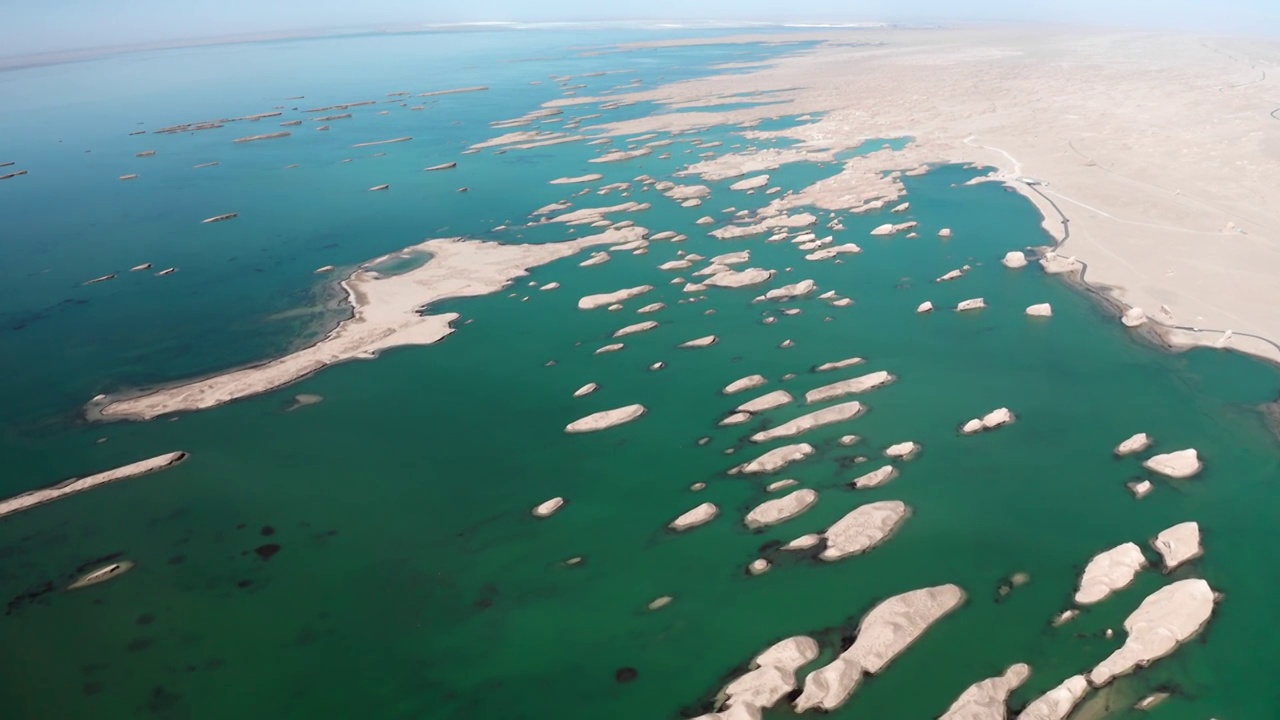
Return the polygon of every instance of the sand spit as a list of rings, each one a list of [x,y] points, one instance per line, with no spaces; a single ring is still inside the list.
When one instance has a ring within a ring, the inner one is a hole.
[[[654,329],[658,327],[659,323],[655,321],[646,321],[626,326],[614,332],[612,337],[617,338]]]
[[[613,150],[599,157],[590,159],[588,162],[593,163],[608,163],[619,162],[645,156],[651,154],[652,150],[646,146],[638,149],[629,151],[619,150]]]
[[[277,132],[236,138],[233,142],[236,143],[243,143],[264,140],[282,138],[291,136],[291,132],[286,131]]]
[[[859,357],[853,357],[842,360],[824,363],[815,367],[814,372],[824,372],[859,365],[865,362],[863,358]]]
[[[737,407],[735,411],[756,414],[774,409],[793,402],[793,398],[791,394],[783,390],[777,390],[758,397]]]
[[[28,175],[28,171],[24,169],[0,175],[0,180],[7,180],[22,176]]]
[[[1094,668],[1088,675],[1088,682],[1095,687],[1104,686],[1116,677],[1130,672],[1139,667],[1147,667],[1151,663],[1172,653],[1180,644],[1199,632],[1211,618],[1216,596],[1206,581],[1197,578],[1177,581],[1158,590],[1146,598],[1124,623],[1128,636],[1123,646]]]
[[[12,514],[108,483],[132,478],[172,467],[187,458],[187,453],[179,451],[169,453],[133,463],[111,470],[80,478],[74,478],[46,488],[34,490],[0,501],[0,517]]]
[[[344,119],[348,119],[354,116],[350,113],[343,113],[314,118],[313,121],[320,123],[329,122]]]
[[[86,281],[81,285],[89,285],[96,284],[112,280],[116,278],[115,272],[107,275],[101,276]]]
[[[897,469],[891,465],[885,465],[885,466],[857,478],[850,483],[855,489],[869,489],[881,486],[896,478],[899,474]]]
[[[587,174],[585,175],[570,177],[563,177],[551,180],[550,184],[554,185],[571,184],[586,183],[598,181],[604,177],[602,174]]]
[[[578,308],[582,310],[592,310],[623,302],[653,290],[653,286],[646,285],[623,289],[609,293],[584,296],[578,302]],[[626,232],[610,230],[605,232]]]
[[[839,398],[851,394],[863,393],[891,383],[896,380],[895,376],[885,371],[878,371],[873,373],[823,386],[810,391],[805,396],[806,403],[814,404]]]
[[[1018,715],[1016,720],[1065,720],[1089,689],[1089,684],[1083,675],[1076,675],[1069,678],[1059,685],[1033,701]]]
[[[611,257],[609,253],[604,251],[593,252],[588,259],[584,260],[579,263],[579,267],[589,267],[599,265],[610,261]]]
[[[1007,714],[1007,705],[1010,694],[1024,683],[1030,675],[1031,669],[1027,664],[1019,663],[1009,667],[1002,675],[978,682],[966,689],[938,720],[1004,720]]]
[[[68,586],[67,590],[77,590],[114,579],[133,569],[136,564],[128,560],[114,563],[100,567],[87,573]]]
[[[666,307],[665,303],[658,302],[643,306],[637,310],[637,313],[642,314],[647,314],[660,311]]]
[[[708,347],[718,342],[718,338],[713,335],[709,335],[682,343],[676,347],[690,349],[695,349]]]
[[[599,387],[597,383],[592,382],[581,387],[573,393],[573,398],[580,398],[596,391]]]
[[[803,513],[813,506],[818,500],[818,494],[815,490],[805,488],[793,492],[785,496],[769,500],[762,503],[748,512],[744,519],[744,523],[748,528],[757,529],[781,523],[791,519]]]
[[[626,346],[622,343],[615,343],[613,344],[608,344],[597,349],[593,354],[597,355],[615,352],[622,350]]]
[[[751,421],[754,417],[751,413],[743,412],[734,412],[723,419],[717,424],[720,426],[731,426],[743,424]]]
[[[807,443],[801,443],[776,448],[745,464],[738,466],[731,470],[731,474],[767,474],[776,472],[793,463],[801,461],[815,453],[815,449]]]
[[[667,527],[676,531],[683,531],[709,522],[718,515],[719,509],[714,503],[706,502],[684,513],[671,522]]]
[[[618,205],[594,208],[585,208],[555,216],[549,221],[570,224],[583,224],[603,220],[605,215],[620,212],[637,212],[649,209],[651,205],[647,203],[626,202]],[[555,207],[561,209],[568,206],[560,203],[539,210],[536,214],[543,214],[542,210]]]
[[[346,110],[351,108],[375,105],[376,101],[370,100],[368,101],[361,101],[320,107],[304,110],[305,113],[324,112],[334,110]]]
[[[857,508],[840,519],[823,533],[827,545],[818,557],[825,561],[834,561],[853,555],[865,553],[888,539],[909,515],[910,510],[903,502],[894,500],[871,503]]]
[[[208,218],[201,221],[202,224],[207,224],[225,221],[239,217],[239,213],[227,213],[225,214],[219,215]]]
[[[501,289],[515,278],[525,275],[527,269],[567,257],[594,246],[611,244],[643,236],[646,230],[637,227],[605,232],[565,242],[530,245],[516,245],[456,239],[430,240],[400,252],[427,252],[433,258],[423,266],[395,276],[383,276],[363,266],[342,282],[354,315],[340,323],[319,343],[274,360],[130,398],[108,402],[99,412],[102,418],[150,419],[168,413],[205,409],[281,387],[334,363],[375,357],[381,351],[392,347],[434,344],[454,331],[450,324],[458,317],[455,313],[424,315],[422,309],[441,299],[484,295]],[[384,258],[377,258],[368,264],[372,266]]]
[[[1198,457],[1197,451],[1193,449],[1187,449],[1166,454],[1156,455],[1144,462],[1143,466],[1149,470],[1176,479],[1184,479],[1192,477],[1202,470],[1203,464]]]
[[[769,175],[761,175],[739,181],[732,184],[729,189],[735,191],[743,191],[754,190],[768,185],[769,181]]]
[[[963,603],[965,594],[957,585],[943,585],[909,592],[886,599],[862,618],[854,644],[829,664],[811,673],[806,677],[803,691],[793,705],[798,713],[814,708],[829,712],[843,705],[852,694],[863,674],[877,675],[895,658],[909,647],[931,626]]]
[[[406,136],[385,140],[360,143],[352,145],[351,148],[360,148],[407,142],[413,139],[411,136]]]
[[[861,402],[853,401],[831,406],[799,417],[776,427],[756,433],[749,438],[752,443],[764,443],[780,438],[792,437],[817,428],[849,420],[859,416],[866,410]]]
[[[490,88],[487,86],[473,86],[468,87],[453,89],[442,90],[419,93],[417,97],[431,97],[464,93],[470,93],[486,91]]]
[[[1175,525],[1161,532],[1151,541],[1151,545],[1162,557],[1166,574],[1171,572],[1184,563],[1199,557],[1203,554],[1198,523],[1191,521]]]
[[[857,254],[862,252],[861,248],[852,242],[839,245],[827,247],[805,255],[805,259],[809,261],[821,261],[831,259],[843,254]]]
[[[761,375],[757,374],[744,377],[738,380],[731,382],[722,389],[722,394],[729,395],[760,387],[767,384],[767,379]]]
[[[138,175],[136,174],[127,174],[121,175],[118,179],[122,181],[125,181],[137,179]]]
[[[1151,447],[1154,441],[1147,433],[1139,433],[1132,436],[1121,443],[1115,448],[1114,453],[1117,457],[1122,457],[1143,452]]]
[[[383,191],[389,189],[390,185],[388,184],[383,184],[375,186],[369,188],[368,191],[372,192],[377,191]]]
[[[594,432],[611,428],[637,419],[646,413],[646,408],[639,403],[618,408],[594,413],[568,424],[565,428],[565,433],[581,433]]]
[[[537,518],[547,518],[554,514],[563,506],[565,501],[562,497],[555,497],[544,502],[532,509],[531,514]]]
[[[439,164],[425,168],[424,171],[430,172],[447,170],[457,168],[457,162],[447,162],[445,163]]]
[[[1114,592],[1130,585],[1139,571],[1148,565],[1146,559],[1137,545],[1133,543],[1126,543],[1094,556],[1084,569],[1079,588],[1073,600],[1080,605],[1095,604],[1104,600]]]

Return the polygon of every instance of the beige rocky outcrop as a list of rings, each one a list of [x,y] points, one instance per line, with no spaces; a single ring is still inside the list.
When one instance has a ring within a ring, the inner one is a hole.
[[[1030,675],[1031,669],[1027,664],[1019,663],[1009,667],[1002,675],[978,682],[966,689],[950,707],[940,716],[939,720],[1004,720],[1007,716],[1007,705],[1010,694],[1024,683]]]
[[[1027,260],[1025,254],[1019,251],[1011,251],[1006,254],[1001,261],[1004,266],[1011,269],[1019,269],[1027,266]]]
[[[618,408],[594,413],[573,422],[566,426],[565,433],[582,433],[599,431],[632,421],[643,415],[646,411],[645,407],[639,403]]]
[[[973,298],[961,302],[955,307],[958,312],[970,311],[987,307],[983,298]]]
[[[858,377],[834,383],[814,389],[805,394],[807,404],[814,404],[839,398],[851,394],[863,393],[893,382],[896,378],[891,374],[885,371],[878,371]]]
[[[1049,303],[1040,303],[1027,307],[1025,313],[1026,315],[1034,317],[1049,317],[1053,316],[1052,307]]]
[[[658,327],[659,323],[655,321],[645,321],[623,327],[613,333],[612,337],[616,338],[647,331]]]
[[[812,279],[807,279],[797,283],[785,285],[781,287],[772,289],[766,292],[764,296],[765,300],[788,300],[803,296],[811,292],[816,287],[816,283]]]
[[[925,301],[918,306],[916,310],[917,314],[922,314],[930,312],[934,309],[934,307],[931,301]]]
[[[816,428],[845,421],[857,417],[865,411],[865,407],[860,402],[852,401],[831,406],[799,417],[773,428],[755,433],[750,437],[750,441],[756,443],[768,442],[779,438],[792,437]]]
[[[715,335],[711,335],[684,342],[677,347],[682,348],[692,348],[692,349],[709,347],[719,341]]]
[[[683,531],[709,522],[717,516],[719,511],[718,507],[710,501],[699,505],[681,515],[671,522],[668,527],[676,531]]]
[[[1162,556],[1165,573],[1170,573],[1184,563],[1199,557],[1203,554],[1198,523],[1190,521],[1175,525],[1160,532],[1151,542],[1152,547]]]
[[[1145,312],[1142,308],[1134,307],[1126,311],[1121,317],[1121,321],[1126,327],[1135,328],[1146,323],[1148,318]]]
[[[906,441],[889,446],[884,452],[887,457],[894,459],[908,460],[912,459],[922,450],[922,446],[917,443],[910,441]]]
[[[851,484],[855,489],[868,489],[878,487],[886,484],[897,477],[899,473],[897,469],[891,465],[886,465],[878,469],[863,475],[852,481]]]
[[[1114,454],[1121,457],[1130,455],[1145,451],[1153,444],[1153,440],[1147,433],[1139,433],[1132,436],[1121,443],[1114,449]]]
[[[829,712],[838,708],[851,696],[863,674],[877,674],[913,643],[932,625],[962,604],[965,596],[963,591],[956,585],[943,585],[908,592],[889,598],[875,607],[861,620],[854,644],[831,663],[811,673],[806,677],[803,691],[794,704],[796,712],[818,709]]]
[[[1151,471],[1176,479],[1187,479],[1197,474],[1203,469],[1203,464],[1199,459],[1197,451],[1192,448],[1154,456],[1143,463],[1144,467]]]
[[[1123,646],[1095,667],[1088,675],[1088,682],[1095,687],[1104,686],[1117,676],[1126,674],[1138,667],[1146,667],[1156,660],[1171,654],[1182,643],[1200,631],[1210,619],[1216,598],[1215,593],[1204,579],[1195,578],[1178,581],[1161,588],[1146,598],[1124,623],[1128,636]]]
[[[892,500],[872,503],[858,507],[830,526],[823,534],[827,544],[819,558],[825,561],[834,561],[853,555],[865,553],[889,538],[909,515],[909,508],[901,501]]]
[[[555,497],[544,502],[532,509],[532,516],[539,518],[545,518],[549,517],[558,511],[564,504],[564,499],[560,497]]]
[[[748,512],[744,519],[744,523],[748,528],[756,529],[781,523],[791,519],[803,513],[812,507],[818,500],[818,493],[811,489],[806,488],[794,491],[782,497],[765,501]]]
[[[760,387],[767,384],[767,379],[763,375],[756,374],[744,377],[734,381],[725,386],[722,390],[722,394],[729,395]]]
[[[756,398],[740,405],[736,409],[736,411],[756,414],[777,408],[792,402],[793,398],[789,393],[783,390],[777,390]]]
[[[1016,720],[1066,720],[1073,710],[1089,689],[1089,684],[1083,675],[1077,675],[1069,678],[1059,685],[1033,701],[1017,716]]]
[[[710,275],[702,284],[710,287],[731,288],[741,288],[766,282],[774,277],[775,271],[758,268],[751,268],[740,271],[736,271],[726,268],[725,270]]]
[[[1077,604],[1084,605],[1094,604],[1105,600],[1110,594],[1131,584],[1139,571],[1148,565],[1146,559],[1137,545],[1133,543],[1126,543],[1101,553],[1090,560],[1083,572],[1079,587],[1074,599]]]
[[[864,363],[864,359],[860,357],[852,357],[842,360],[824,363],[814,368],[815,372],[823,372],[845,368]]]
[[[623,289],[609,293],[584,296],[578,301],[578,308],[584,310],[596,309],[623,302],[653,290],[653,285],[643,285],[635,287]]]
[[[812,455],[816,450],[808,443],[800,443],[776,448],[765,453],[754,460],[734,468],[734,472],[746,474],[767,474],[775,472],[789,465],[803,460]]]
[[[579,398],[594,392],[598,389],[598,384],[593,382],[581,387],[573,393],[573,398]]]

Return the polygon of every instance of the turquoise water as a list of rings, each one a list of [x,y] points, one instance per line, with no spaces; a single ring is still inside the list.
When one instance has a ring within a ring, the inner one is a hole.
[[[1276,716],[1270,657],[1280,633],[1267,619],[1275,584],[1277,442],[1256,407],[1278,394],[1273,366],[1208,349],[1172,356],[1135,339],[1088,297],[1034,270],[1008,271],[996,262],[1006,251],[1046,242],[1033,206],[997,185],[964,186],[976,172],[948,166],[905,181],[920,239],[868,237],[885,215],[848,216],[836,239],[865,249],[841,262],[808,263],[794,245],[708,239],[695,219],[768,202],[717,183],[703,207],[685,209],[652,193],[632,193],[654,209],[621,217],[692,238],[582,269],[573,257],[536,269],[499,294],[437,304],[469,321],[439,346],[390,350],[377,360],[339,365],[286,389],[204,412],[146,423],[83,424],[77,409],[94,394],[217,371],[304,344],[336,317],[326,263],[345,268],[434,236],[457,234],[529,243],[565,239],[569,227],[491,231],[578,189],[546,185],[550,178],[601,171],[607,184],[647,173],[662,180],[693,160],[695,138],[741,144],[734,127],[675,137],[671,158],[588,165],[596,148],[578,144],[458,157],[465,146],[497,134],[486,123],[518,116],[559,95],[546,76],[632,68],[649,83],[696,76],[744,51],[716,45],[580,58],[553,35],[476,34],[465,38],[363,38],[207,48],[0,74],[5,93],[28,110],[0,120],[3,135],[30,138],[21,161],[33,174],[0,187],[11,240],[0,247],[0,281],[5,282],[0,441],[6,495],[180,448],[192,454],[183,465],[0,520],[1,644],[0,695],[13,717],[163,717],[643,718],[692,716],[745,661],[782,636],[814,633],[830,658],[860,616],[883,597],[930,584],[959,583],[969,601],[858,692],[835,718],[934,718],[968,685],[1021,661],[1035,668],[1014,706],[1101,660],[1123,640],[1102,637],[1167,579],[1150,569],[1131,587],[1056,630],[1047,620],[1068,605],[1080,569],[1093,553],[1189,519],[1201,522],[1207,554],[1174,576],[1202,576],[1226,595],[1207,631],[1172,657],[1115,684],[1109,718],[1140,717],[1123,709],[1153,686],[1178,691],[1157,712],[1166,719]],[[715,424],[741,399],[719,395],[726,382],[757,372],[796,396],[825,383],[883,368],[900,380],[865,396],[866,416],[802,436],[820,452],[783,473],[822,493],[818,505],[800,518],[757,534],[739,523],[769,480],[727,476],[726,469],[763,451],[743,438],[803,412],[793,405],[734,429]],[[270,121],[179,136],[125,135],[140,120],[148,127],[262,111],[305,93],[305,107],[480,83],[490,92],[426,98],[430,109],[358,108],[329,132],[236,146],[229,139],[274,128]],[[753,266],[779,269],[777,284],[808,278],[857,302],[847,309],[804,298],[795,317],[751,300],[761,289],[713,290],[695,304],[656,267],[682,250],[708,255],[750,248]],[[862,502],[900,498],[915,512],[895,537],[868,555],[828,564],[773,552],[771,544],[822,529]],[[1139,458],[1113,459],[1110,448],[1139,430],[1155,435],[1159,452],[1195,446],[1208,463],[1204,473],[1135,502],[1124,483],[1143,474]],[[908,439],[926,448],[890,485],[856,494],[844,484],[872,467],[885,446]],[[649,413],[611,432],[567,437],[562,426],[587,413],[639,401]],[[138,564],[127,576],[83,592],[60,591],[82,565],[117,552]],[[621,353],[592,355],[644,303],[666,301],[659,329],[628,337]],[[577,311],[579,296],[647,283],[657,288],[619,313]],[[1017,424],[977,437],[957,437],[957,424],[1001,405],[1018,413]],[[677,515],[707,499],[722,507],[715,522],[677,537],[663,529]],[[831,163],[782,167],[772,182],[794,189],[839,171]],[[926,298],[942,309],[979,295],[991,306],[978,314],[913,313]],[[553,519],[534,521],[528,509],[556,494],[569,502]],[[814,365],[858,354],[868,363],[850,371],[813,374]],[[1015,571],[1032,581],[997,603],[996,586]],[[182,268],[167,278],[125,271],[145,261]],[[714,332],[721,342],[704,350],[677,350],[677,343]],[[776,561],[769,574],[748,578],[743,568],[760,555]],[[1022,309],[1050,301],[1054,318],[1031,322]],[[321,394],[325,401],[285,413],[296,393]],[[361,150],[348,145],[404,135],[415,141]],[[967,262],[974,270],[942,286],[931,280]],[[618,193],[574,200],[577,207],[622,202]],[[804,48],[748,46],[757,58]],[[455,159],[457,170],[422,174],[421,167]],[[237,220],[201,226],[200,218],[239,211]],[[644,607],[660,594],[676,600],[658,613]],[[556,292],[532,292],[527,281],[562,283]],[[115,270],[118,279],[84,288],[79,283]],[[611,88],[618,75],[573,80]],[[611,112],[637,116],[657,109],[640,104]],[[578,400],[571,393],[588,381],[601,390]],[[846,449],[835,440],[852,431],[863,441]],[[634,683],[614,680],[624,666],[639,672]],[[279,545],[268,561],[254,550]]]

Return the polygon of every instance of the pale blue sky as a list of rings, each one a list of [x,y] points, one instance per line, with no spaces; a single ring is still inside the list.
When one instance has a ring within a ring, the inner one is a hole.
[[[743,0],[704,2],[685,0],[647,0],[609,3],[598,0],[281,0],[0,0],[0,54],[9,56],[72,49],[214,37],[223,35],[388,24],[511,20],[680,19],[765,20],[1033,20],[1280,35],[1280,0],[986,0],[977,3],[960,0]]]

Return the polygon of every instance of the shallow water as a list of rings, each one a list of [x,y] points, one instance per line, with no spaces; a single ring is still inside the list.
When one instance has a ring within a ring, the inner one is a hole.
[[[591,57],[552,51],[558,38],[480,34],[465,45],[424,50],[419,36],[296,42],[178,51],[0,75],[31,110],[0,128],[32,136],[33,175],[0,188],[16,241],[0,250],[0,277],[6,284],[0,392],[5,495],[181,448],[192,455],[183,465],[0,520],[0,585],[9,604],[0,632],[0,688],[13,717],[416,717],[644,718],[694,715],[733,671],[770,643],[794,633],[817,633],[828,659],[860,616],[886,595],[953,581],[969,600],[857,693],[834,717],[935,718],[968,685],[1024,661],[1035,669],[1015,706],[1098,662],[1123,641],[1122,619],[1167,579],[1156,570],[1060,629],[1047,621],[1069,603],[1079,571],[1094,553],[1192,518],[1201,523],[1207,555],[1174,575],[1203,577],[1225,595],[1208,630],[1172,657],[1117,683],[1109,701],[1124,707],[1156,685],[1179,690],[1157,712],[1168,718],[1275,716],[1270,655],[1280,631],[1265,620],[1275,585],[1277,443],[1255,406],[1275,399],[1279,377],[1272,366],[1216,350],[1168,355],[1135,338],[1088,297],[1032,268],[1010,272],[997,262],[1005,252],[1047,242],[1031,204],[995,184],[964,185],[976,172],[952,166],[904,180],[921,238],[869,238],[868,230],[898,215],[845,216],[835,242],[858,242],[863,254],[812,264],[792,244],[708,239],[696,218],[768,202],[716,182],[703,206],[685,209],[653,192],[576,198],[575,207],[644,200],[652,210],[614,216],[692,238],[582,269],[576,256],[536,269],[499,294],[436,304],[463,317],[458,331],[437,346],[391,350],[375,361],[345,363],[277,392],[171,420],[86,426],[73,418],[92,394],[210,372],[278,353],[323,331],[333,279],[312,274],[320,264],[346,267],[440,234],[540,243],[572,236],[563,225],[491,232],[581,188],[545,184],[552,178],[600,171],[599,186],[645,173],[662,179],[694,160],[693,139],[741,144],[734,127],[675,137],[671,158],[588,165],[597,147],[580,144],[456,157],[466,145],[500,133],[485,124],[517,116],[558,95],[546,76],[634,68],[649,84],[702,74],[744,50],[711,46]],[[361,107],[330,131],[235,147],[229,141],[274,123],[177,136],[124,136],[135,118],[152,126],[268,110],[283,97],[307,93],[306,106],[478,84],[490,92],[434,97],[431,112]],[[820,385],[883,368],[900,379],[861,398],[871,409],[862,417],[758,448],[744,438],[809,410],[795,403],[735,429],[715,425],[736,404],[778,387],[798,396]],[[765,548],[826,527],[859,503],[903,499],[914,511],[895,537],[869,554],[829,564]],[[750,248],[753,265],[781,271],[771,286],[709,292],[696,304],[655,267],[683,250],[707,256]],[[1153,434],[1158,452],[1196,446],[1208,466],[1135,502],[1124,483],[1144,475],[1139,458],[1113,459],[1113,445],[1139,430]],[[819,504],[798,519],[752,534],[739,520],[783,476],[820,491]],[[768,448],[804,440],[820,452],[773,478],[728,477],[724,471]],[[855,493],[844,484],[877,466],[883,448],[907,439],[925,447],[886,487]],[[764,288],[807,278],[857,301],[845,309],[822,302],[751,303]],[[120,579],[72,594],[60,590],[83,563],[118,552],[138,565]],[[589,413],[639,401],[649,409],[642,419],[604,433],[566,436],[563,425]],[[656,287],[620,312],[576,310],[579,296],[647,283]],[[1002,405],[1018,414],[1017,424],[975,437],[958,437],[957,425]],[[669,520],[707,499],[722,507],[716,521],[678,536],[663,530]],[[771,182],[793,190],[839,170],[833,163],[782,167]],[[662,322],[615,354],[592,355],[616,329],[646,318]],[[182,269],[168,278],[139,272],[86,288],[76,283],[145,261]],[[771,380],[761,391],[725,398],[719,388],[753,372]],[[450,82],[423,82],[434,64],[465,48]],[[529,508],[557,494],[569,501],[553,519],[533,520]],[[416,140],[364,153],[349,144],[408,134]],[[1033,579],[997,603],[996,586],[1016,571]],[[862,356],[866,365],[818,375],[816,364]],[[186,92],[159,81],[175,69],[198,74]],[[706,350],[676,349],[679,343],[714,332],[721,340]],[[764,554],[776,563],[765,576],[747,577],[744,566]],[[990,308],[962,315],[945,309],[980,295]],[[127,72],[154,78],[125,88],[100,82]],[[1050,301],[1053,319],[1026,319],[1024,307]],[[932,280],[968,262],[974,270],[950,284]],[[325,401],[286,412],[298,393],[321,395]],[[456,171],[420,173],[422,166],[458,159]],[[107,117],[74,111],[113,98]],[[198,220],[228,210],[242,217],[208,226]],[[669,307],[639,319],[633,310],[659,300]],[[624,75],[573,79],[613,88]],[[618,118],[656,111],[639,104],[612,111]],[[676,600],[656,613],[644,607],[661,594]],[[570,397],[586,381],[601,388],[583,399]],[[749,47],[759,58],[798,48]],[[927,298],[940,309],[924,317],[913,312]],[[622,667],[638,671],[633,683],[614,680]],[[848,432],[863,438],[847,449],[835,441]],[[80,142],[58,150],[59,132]],[[527,287],[556,280],[554,293]]]

